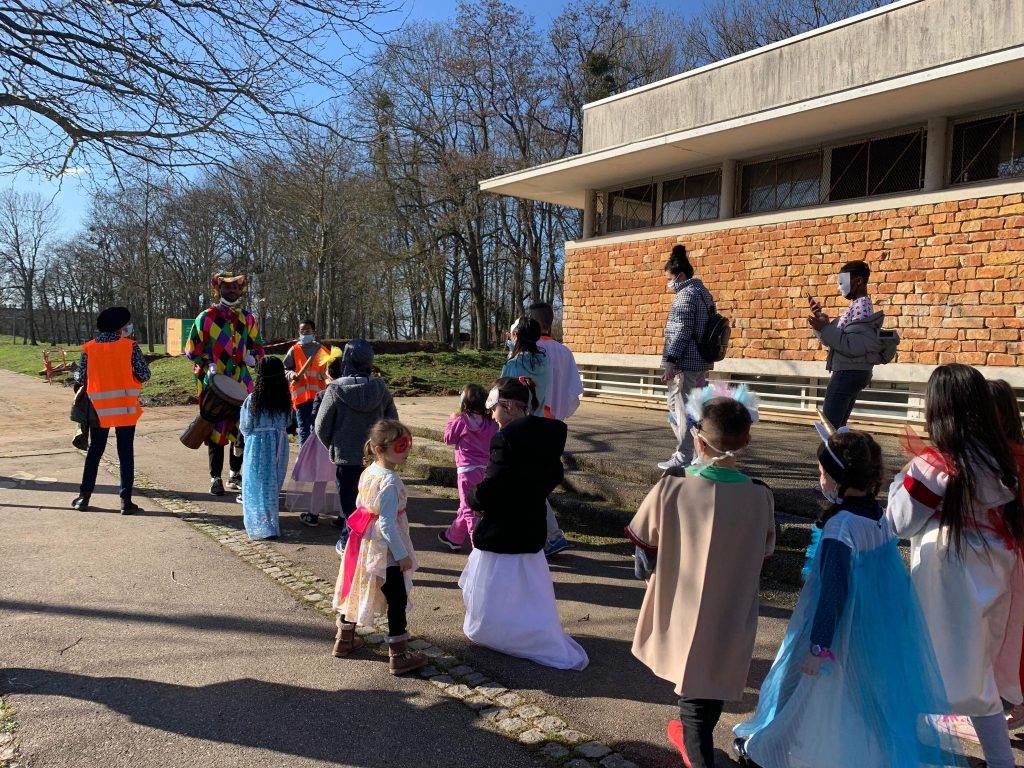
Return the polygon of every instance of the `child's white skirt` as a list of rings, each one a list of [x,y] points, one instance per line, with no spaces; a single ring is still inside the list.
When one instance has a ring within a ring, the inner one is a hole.
[[[527,659],[543,665],[560,669],[583,670],[590,660],[583,648],[562,629],[549,568],[543,552],[531,554],[502,554],[473,549],[459,581],[466,609],[464,632],[473,643],[513,656]]]

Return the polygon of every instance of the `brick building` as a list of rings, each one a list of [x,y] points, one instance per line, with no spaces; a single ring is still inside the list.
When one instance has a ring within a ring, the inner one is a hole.
[[[565,244],[564,338],[577,353],[589,394],[644,404],[661,401],[658,373],[664,324],[672,297],[665,289],[662,267],[674,243],[686,243],[696,270],[734,326],[730,357],[715,367],[719,377],[751,382],[776,414],[812,413],[827,384],[823,350],[808,329],[805,293],[812,293],[834,317],[846,306],[834,283],[840,264],[861,257],[872,266],[871,297],[903,339],[897,361],[878,368],[855,414],[879,420],[920,419],[923,385],[935,364],[956,361],[979,366],[986,375],[1024,388],[1024,196],[1024,4],[1018,0],[903,0],[848,20],[588,105],[584,109],[584,151],[579,155],[482,182],[487,191],[582,208],[585,236]]]

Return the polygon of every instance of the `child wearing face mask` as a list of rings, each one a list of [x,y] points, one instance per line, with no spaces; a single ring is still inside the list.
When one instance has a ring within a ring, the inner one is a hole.
[[[697,462],[687,467],[671,467],[646,496],[625,532],[636,546],[635,559],[637,577],[648,581],[631,652],[658,676],[675,683],[681,719],[669,721],[668,736],[690,768],[714,768],[714,731],[726,702],[742,699],[757,633],[758,599],[762,562],[775,550],[774,500],[770,489],[736,470],[736,453],[748,446],[751,426],[756,416],[756,399],[745,388],[695,387],[687,396],[687,414],[697,425],[692,429]]]
[[[394,675],[404,674],[425,666],[426,658],[408,649],[407,615],[408,595],[412,587],[412,574],[417,566],[406,513],[406,490],[397,470],[407,461],[413,438],[408,428],[396,420],[385,419],[374,423],[364,447],[366,467],[360,477],[356,511],[349,518],[350,536],[338,577],[333,604],[338,616],[333,656],[341,658],[365,644],[355,633],[356,625],[373,626],[379,616],[387,615],[390,672]]]
[[[735,749],[742,764],[764,768],[801,768],[805,766],[915,768],[925,765],[967,765],[961,756],[941,752],[953,743],[929,716],[950,712],[924,617],[881,505],[876,498],[884,470],[880,446],[867,433],[842,430],[832,435],[818,450],[821,493],[832,503],[820,522],[821,538],[813,554],[808,575],[782,645],[763,685],[754,718],[736,727]]]
[[[546,498],[564,477],[561,459],[566,437],[565,423],[532,415],[539,409],[534,382],[527,378],[499,378],[487,397],[486,405],[500,428],[490,443],[489,459],[484,477],[468,496],[469,505],[481,515],[474,532],[474,547],[459,581],[466,609],[464,632],[473,643],[557,669],[583,670],[589,661],[585,650],[562,629],[550,573],[543,550],[547,536]]]

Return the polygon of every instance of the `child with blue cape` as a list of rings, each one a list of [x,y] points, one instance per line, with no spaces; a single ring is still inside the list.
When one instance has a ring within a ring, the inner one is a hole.
[[[883,510],[875,496],[882,482],[883,464],[880,447],[869,434],[842,429],[829,437],[818,450],[821,492],[832,503],[821,524],[820,542],[809,551],[810,569],[781,648],[763,684],[754,718],[735,727],[735,749],[742,764],[764,768],[918,768],[922,766],[967,766],[962,756],[949,752],[953,742],[932,716],[951,712],[923,615]]]

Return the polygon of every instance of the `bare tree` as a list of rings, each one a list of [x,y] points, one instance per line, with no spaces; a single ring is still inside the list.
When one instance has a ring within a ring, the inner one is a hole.
[[[38,344],[35,313],[37,281],[46,265],[47,249],[56,231],[55,216],[50,204],[37,194],[20,193],[9,190],[0,193],[0,264],[19,293],[26,325],[25,340],[33,345]]]
[[[250,143],[276,132],[280,119],[308,118],[302,94],[335,93],[346,79],[356,45],[367,39],[380,39],[372,24],[392,8],[391,0],[219,0],[210,4],[185,0],[15,0],[0,9],[0,130],[4,131],[6,169],[29,168],[59,176],[81,159],[101,159],[115,165],[125,157],[169,167],[221,160],[224,146]]]

